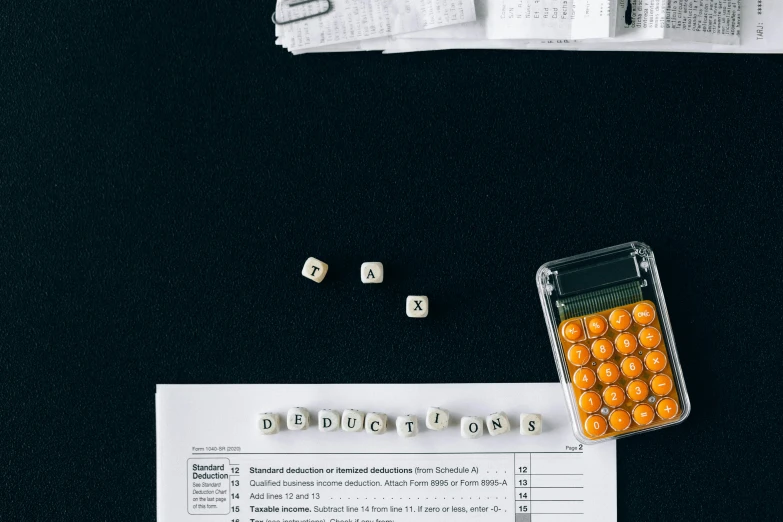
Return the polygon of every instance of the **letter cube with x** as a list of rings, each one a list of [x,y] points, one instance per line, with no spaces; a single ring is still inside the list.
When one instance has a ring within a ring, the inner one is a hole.
[[[406,300],[406,313],[408,317],[415,318],[423,318],[428,316],[428,296],[423,296],[409,295]]]

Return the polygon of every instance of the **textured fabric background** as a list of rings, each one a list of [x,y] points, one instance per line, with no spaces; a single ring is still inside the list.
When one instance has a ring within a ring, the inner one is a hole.
[[[641,54],[460,52],[399,56],[364,54],[292,57],[273,44],[270,2],[6,2],[0,10],[0,430],[4,471],[0,477],[0,520],[155,520],[155,383],[252,383],[556,381],[557,377],[533,280],[535,269],[545,261],[631,240],[645,240],[655,249],[693,408],[692,417],[681,426],[618,442],[618,507],[621,520],[723,520],[779,518],[781,504],[774,463],[780,433],[781,319],[782,60],[778,57]],[[433,312],[427,320],[407,320],[403,304],[408,293],[428,294]],[[331,265],[325,282],[317,286],[298,273],[311,254]],[[361,285],[358,266],[367,259],[385,262],[383,285]]]

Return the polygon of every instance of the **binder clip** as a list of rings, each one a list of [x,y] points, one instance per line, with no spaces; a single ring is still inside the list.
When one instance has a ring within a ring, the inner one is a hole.
[[[278,11],[282,7],[286,7],[281,11],[290,11],[296,14],[293,18],[281,20],[277,17],[277,10],[273,13],[271,18],[273,23],[277,25],[284,25],[299,21],[324,15],[328,13],[332,8],[331,0],[294,0],[290,1],[281,1],[278,5]],[[307,8],[308,4],[317,4],[318,10],[314,12]]]

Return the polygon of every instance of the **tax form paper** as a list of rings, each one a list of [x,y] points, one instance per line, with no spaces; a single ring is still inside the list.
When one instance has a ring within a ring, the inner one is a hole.
[[[369,39],[361,42],[343,42],[341,46],[313,48],[320,51],[381,50],[388,53],[452,49],[502,49],[603,50],[744,53],[783,53],[783,1],[779,0],[466,0],[475,2],[473,10],[476,19],[452,25],[400,32],[384,38]]]
[[[508,522],[616,522],[616,453],[614,441],[582,446],[573,436],[560,384],[538,384],[314,385],[158,385],[156,396],[157,436],[157,520],[163,522],[453,522],[457,521]],[[388,415],[388,432],[380,434],[318,430],[317,412],[322,409],[380,412]],[[513,427],[510,432],[490,437],[484,424],[483,436],[471,439],[461,437],[460,418],[464,416],[486,416],[499,411],[507,413]],[[430,405],[450,411],[449,426],[441,431],[428,430],[423,419]],[[286,429],[286,412],[293,407],[305,408],[310,414],[310,427],[299,432]],[[522,435],[519,421],[522,414],[541,413],[543,430],[539,435]],[[395,423],[398,416],[416,415],[419,435],[407,438],[399,437]],[[260,413],[278,413],[283,425],[278,434],[263,435],[259,426]]]

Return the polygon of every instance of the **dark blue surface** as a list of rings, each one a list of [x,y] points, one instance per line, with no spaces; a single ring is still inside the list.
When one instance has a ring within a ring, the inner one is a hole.
[[[557,376],[532,275],[545,261],[631,240],[647,241],[655,252],[694,412],[684,425],[618,442],[618,507],[621,520],[712,520],[779,517],[781,502],[775,483],[779,422],[781,253],[783,63],[778,57],[536,52],[452,52],[399,56],[368,54],[292,57],[273,45],[272,4],[131,2],[123,4],[96,2],[4,5],[0,14],[0,386],[4,472],[0,481],[0,520],[155,520],[155,383],[556,381]],[[428,294],[432,310],[426,321],[405,318],[405,295]],[[327,281],[317,286],[298,273],[309,255],[330,265]],[[358,266],[369,259],[385,262],[384,284],[361,285]]]

